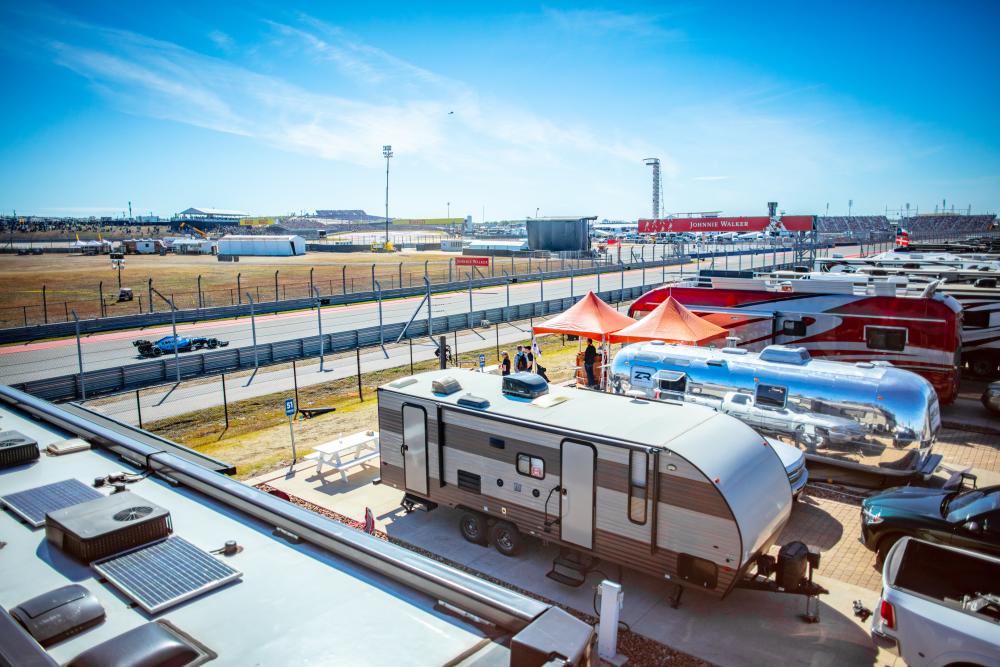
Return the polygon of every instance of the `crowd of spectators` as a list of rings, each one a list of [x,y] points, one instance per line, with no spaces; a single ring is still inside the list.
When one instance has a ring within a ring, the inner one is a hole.
[[[853,238],[867,238],[873,235],[883,235],[891,232],[892,228],[887,217],[877,215],[873,216],[818,216],[816,220],[817,231],[820,233]]]
[[[925,215],[903,218],[900,222],[900,226],[911,233],[920,236],[972,234],[987,232],[997,227],[996,215],[967,215],[945,214],[943,215]]]

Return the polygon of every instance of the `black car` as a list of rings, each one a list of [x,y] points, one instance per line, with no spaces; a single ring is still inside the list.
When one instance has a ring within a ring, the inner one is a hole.
[[[941,489],[908,486],[888,490],[865,499],[862,504],[861,519],[861,541],[869,549],[877,553],[876,563],[880,566],[892,545],[902,536],[912,536],[920,539],[983,552],[1000,556],[1000,485],[968,490]]]

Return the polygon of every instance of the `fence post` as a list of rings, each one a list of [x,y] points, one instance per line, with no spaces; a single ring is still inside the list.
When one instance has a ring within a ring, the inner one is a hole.
[[[409,345],[410,367],[410,372],[411,376],[414,372],[413,351],[413,342],[412,338],[408,339]]]
[[[346,263],[342,267],[342,295],[346,295],[347,291],[346,290]]]
[[[292,360],[293,379],[293,383],[296,406],[300,406],[299,395],[297,380],[297,369],[296,360]]]
[[[138,425],[141,430],[143,427],[141,411],[140,390],[137,389],[135,393],[137,414],[138,418]]]
[[[24,326],[27,327],[28,325],[27,321],[27,317],[26,306],[22,306],[23,312]]]
[[[279,301],[279,282],[278,284],[280,270],[276,270],[275,273],[275,302]]]
[[[46,285],[43,284],[42,289],[43,313],[44,324],[48,324],[47,309],[47,290]]]
[[[453,333],[453,344],[454,348],[452,357],[453,363],[456,367],[460,367],[460,364],[458,360],[459,356],[457,340],[457,329]]]
[[[319,341],[320,372],[324,372],[325,346],[322,329],[321,310],[321,304],[318,290],[316,290],[314,294],[316,301],[317,320]]]
[[[203,301],[201,283],[201,278],[202,278],[201,274],[198,274],[197,279],[198,306],[199,310],[203,308]]]
[[[498,361],[500,360],[499,327],[499,322],[495,323],[496,345],[496,357]]]
[[[254,303],[253,297],[248,291],[247,295],[250,306],[250,313],[252,332],[252,340],[254,356],[255,370],[259,368],[259,361],[256,337]]]
[[[362,403],[364,400],[362,386],[361,372],[360,351],[360,347],[359,334],[357,330],[355,330],[355,335],[356,341],[355,346],[357,370],[357,382],[359,399]]]
[[[79,379],[81,399],[86,401],[86,392],[84,374],[82,351],[80,336],[80,332],[79,319],[75,310],[74,309],[73,314],[75,325],[75,331],[79,369]]]
[[[314,290],[314,279],[313,281],[314,273],[314,267],[311,266],[309,276],[309,293],[312,294]],[[295,405],[298,405],[297,400]]]
[[[105,309],[103,297],[103,281],[99,281],[99,290],[100,306],[99,311],[101,317],[105,317]]]
[[[222,373],[221,376],[222,390],[222,394],[224,406],[225,426],[227,431],[229,427],[229,419],[227,398],[226,394],[225,377],[225,373]]]
[[[237,294],[238,304],[242,306],[242,301],[241,278],[241,273],[238,273],[236,278],[237,286]]]
[[[150,277],[147,282],[148,294],[148,300],[149,314],[154,312],[152,278]]]

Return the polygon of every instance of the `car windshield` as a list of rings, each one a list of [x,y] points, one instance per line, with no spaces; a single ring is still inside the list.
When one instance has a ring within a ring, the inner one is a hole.
[[[968,517],[997,509],[1000,505],[1000,489],[985,490],[975,489],[970,491],[950,496],[945,501],[944,511],[950,520],[963,520]]]

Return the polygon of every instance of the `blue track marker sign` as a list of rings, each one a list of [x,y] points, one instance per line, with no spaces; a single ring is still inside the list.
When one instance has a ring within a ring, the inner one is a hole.
[[[284,406],[286,416],[292,416],[295,414],[296,410],[295,402],[294,398],[285,399]]]
[[[486,361],[486,357],[485,354],[480,354],[479,357],[479,366],[481,370],[485,368]]]

